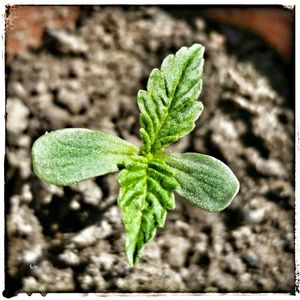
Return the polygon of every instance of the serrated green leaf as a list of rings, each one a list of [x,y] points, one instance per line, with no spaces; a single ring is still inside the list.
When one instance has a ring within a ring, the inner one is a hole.
[[[160,69],[154,69],[150,74],[147,85],[147,91],[140,90],[138,94],[138,105],[141,111],[140,119],[141,127],[140,133],[143,143],[141,149],[144,154],[158,152],[188,133],[195,127],[195,122],[201,113],[203,109],[202,103],[196,101],[201,91],[202,85],[202,74],[204,59],[203,60],[204,47],[199,44],[195,44],[189,48],[183,46],[175,55],[171,54],[164,59]]]
[[[47,133],[36,140],[32,148],[32,156],[34,172],[41,180],[52,184],[65,186],[85,180],[94,177],[117,171],[119,170],[118,165],[124,164],[125,160],[132,155],[138,153],[137,147],[109,133],[84,129],[78,129],[63,129]]]
[[[120,174],[118,178],[120,186],[120,191],[118,199],[118,204],[122,210],[124,223],[126,231],[126,255],[130,266],[134,266],[139,260],[145,244],[153,238],[158,227],[163,227],[168,209],[173,209],[175,206],[173,191],[178,187],[178,183],[173,177],[172,169],[164,162],[160,160],[153,160],[149,161],[144,157],[135,155]]]
[[[165,153],[160,155],[160,158],[164,159],[173,170],[175,179],[177,180],[180,186],[176,191],[180,195],[202,209],[212,212],[220,211],[226,208],[234,198],[238,192],[239,188],[239,182],[228,166],[227,166],[219,160],[210,156],[196,153],[187,153],[179,154]]]

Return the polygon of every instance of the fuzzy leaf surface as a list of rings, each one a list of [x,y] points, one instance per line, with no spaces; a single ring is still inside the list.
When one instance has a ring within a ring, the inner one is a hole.
[[[140,133],[143,143],[141,149],[143,153],[154,153],[158,152],[193,130],[195,126],[195,122],[203,110],[203,106],[201,102],[196,101],[201,91],[202,85],[202,74],[204,61],[203,57],[204,47],[199,44],[195,44],[189,48],[183,47],[177,51],[175,55],[171,54],[164,59],[160,69],[154,69],[150,74],[147,85],[147,91],[140,90],[138,94],[138,105],[141,111],[140,120],[141,126]]]
[[[175,179],[177,180],[180,186],[176,191],[180,195],[202,209],[212,212],[217,212],[226,208],[234,198],[238,192],[239,188],[239,182],[229,167],[217,159],[207,155],[195,153],[187,153],[179,154],[165,153],[161,156],[173,170]]]
[[[75,129],[63,129],[47,133],[36,140],[32,148],[32,156],[34,172],[40,179],[48,183],[64,186],[72,184],[94,177],[117,171],[119,170],[118,165],[122,165],[131,155],[138,153],[138,148],[131,144],[109,133],[84,129]]]
[[[145,244],[151,240],[154,236],[157,228],[163,227],[166,219],[167,209],[175,209],[175,204],[173,191],[178,187],[178,183],[173,177],[172,169],[164,162],[160,160],[154,160],[148,161],[145,157],[139,156],[134,156],[129,164],[127,164],[126,169],[122,170],[118,178],[120,186],[120,191],[118,199],[118,205],[121,206],[126,233],[126,244],[125,246],[127,259],[130,266],[134,266],[138,261],[142,253]]]

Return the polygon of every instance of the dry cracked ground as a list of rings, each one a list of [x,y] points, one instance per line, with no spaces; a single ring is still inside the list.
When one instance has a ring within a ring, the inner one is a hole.
[[[22,292],[194,292],[294,292],[294,114],[287,73],[271,49],[250,37],[230,48],[230,37],[239,33],[231,30],[228,36],[196,16],[188,21],[160,8],[87,7],[82,9],[78,20],[62,29],[48,25],[40,48],[25,51],[14,59],[7,72],[6,173],[5,198],[6,206],[6,295]],[[46,131],[69,127],[86,127],[92,129],[109,131],[139,145],[138,128],[137,90],[144,88],[151,68],[158,67],[165,56],[181,47],[199,42],[206,46],[203,92],[200,96],[205,108],[193,132],[169,148],[174,152],[194,151],[213,155],[228,164],[238,177],[241,185],[240,192],[229,208],[220,214],[208,213],[194,207],[180,197],[176,197],[176,209],[168,214],[165,228],[159,230],[154,240],[147,245],[139,265],[133,269],[128,268],[124,254],[124,231],[120,211],[116,203],[118,189],[115,173],[63,188],[42,183],[33,175],[30,153],[32,143]]]

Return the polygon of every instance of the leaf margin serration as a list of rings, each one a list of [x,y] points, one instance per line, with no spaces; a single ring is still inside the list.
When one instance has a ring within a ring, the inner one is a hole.
[[[200,115],[203,109],[203,105],[201,101],[196,101],[202,89],[202,77],[204,60],[203,56],[204,52],[204,47],[199,44],[195,44],[188,48],[184,47],[180,48],[175,54],[168,55],[163,61],[160,69],[154,68],[150,74],[147,85],[147,91],[141,89],[138,93],[137,102],[141,112],[140,117],[141,128],[139,133],[142,140],[141,154],[156,153],[163,150],[170,144],[176,141],[187,134],[194,129],[196,121]],[[175,121],[177,126],[173,125]],[[177,122],[178,118],[181,122]]]
[[[144,248],[145,244],[152,240],[155,235],[157,228],[163,228],[167,214],[167,210],[175,209],[174,189],[178,188],[178,182],[174,179],[172,170],[164,161],[156,159],[150,160],[142,156],[133,156],[131,160],[127,162],[125,169],[121,171],[118,177],[118,181],[120,185],[120,190],[117,202],[122,211],[123,221],[125,227],[126,235],[125,249],[128,262],[131,267],[134,267],[138,262]],[[129,175],[133,178],[128,179]]]

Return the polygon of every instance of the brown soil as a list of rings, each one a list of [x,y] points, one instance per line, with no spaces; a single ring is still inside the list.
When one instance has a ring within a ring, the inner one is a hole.
[[[252,36],[235,30],[213,27],[200,18],[179,19],[176,12],[153,7],[143,8],[89,7],[82,9],[78,20],[63,29],[49,26],[38,49],[25,51],[14,59],[7,72],[7,83],[6,202],[6,296],[19,292],[262,292],[294,292],[294,112],[290,101],[293,95],[289,90],[292,86],[285,66],[271,49]],[[184,45],[199,42],[206,46],[206,59],[204,75],[204,87],[201,97],[205,108],[193,133],[169,148],[174,152],[195,151],[215,156],[228,164],[240,180],[240,192],[228,209],[219,214],[208,213],[194,207],[180,197],[176,197],[176,209],[168,214],[165,228],[159,230],[154,240],[147,245],[139,265],[134,270],[128,267],[124,254],[124,231],[120,211],[116,204],[118,189],[115,174],[101,177],[65,188],[48,185],[39,181],[32,172],[30,152],[33,141],[47,131],[68,127],[84,127],[112,132],[138,145],[138,109],[136,103],[137,90],[145,87],[147,78],[152,68],[158,67],[164,57]]]

